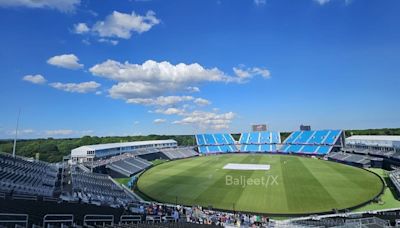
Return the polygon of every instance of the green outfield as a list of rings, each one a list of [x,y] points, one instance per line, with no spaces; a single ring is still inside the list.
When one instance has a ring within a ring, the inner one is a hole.
[[[365,170],[332,162],[324,161],[313,158],[283,155],[247,154],[206,156],[168,162],[156,166],[145,172],[138,180],[138,190],[157,201],[187,205],[194,205],[209,206],[220,209],[277,214],[299,214],[324,212],[356,206],[373,198],[380,193],[383,186],[380,178]],[[243,164],[270,164],[270,170],[257,171],[249,170],[227,170],[222,168],[228,163]]]

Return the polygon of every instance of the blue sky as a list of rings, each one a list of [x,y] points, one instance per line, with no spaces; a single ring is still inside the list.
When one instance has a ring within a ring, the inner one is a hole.
[[[311,124],[314,129],[337,129],[400,127],[400,28],[400,2],[396,0],[244,0],[230,1],[226,0],[194,1],[140,0],[97,1],[93,0],[0,0],[0,56],[1,62],[0,93],[2,100],[2,109],[0,113],[0,138],[11,138],[15,126],[18,109],[22,110],[20,126],[22,138],[53,137],[72,137],[84,135],[191,134],[202,132],[248,132],[252,123],[267,123],[271,130],[288,131],[297,129],[300,124]]]

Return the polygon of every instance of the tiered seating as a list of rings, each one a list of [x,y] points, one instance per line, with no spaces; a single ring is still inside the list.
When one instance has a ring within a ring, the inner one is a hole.
[[[184,158],[195,156],[197,155],[197,152],[192,148],[188,147],[185,147],[181,148],[169,148],[161,149],[160,151],[165,154],[170,160]]]
[[[326,157],[329,159],[341,162],[354,164],[364,166],[369,166],[371,162],[370,158],[369,157],[364,155],[352,154],[340,152],[332,152]]]
[[[129,157],[131,158],[127,158],[113,162],[107,165],[106,167],[110,169],[123,175],[128,177],[137,173],[147,168],[152,165],[151,163],[145,160],[138,157]]]
[[[15,157],[15,158],[8,154],[0,153],[0,190],[6,192],[11,192],[25,194],[47,196],[53,196],[55,189],[56,182],[58,181],[58,169],[56,166],[40,161],[29,161],[21,157]]]
[[[396,170],[392,171],[389,175],[390,180],[391,180],[395,187],[398,193],[400,193],[400,170]]]
[[[241,144],[240,151],[243,152],[273,152],[277,151],[277,146],[280,142],[280,133],[278,132],[274,132],[267,131],[263,132],[258,132],[242,133],[239,142]]]
[[[319,130],[315,131],[296,131],[291,134],[285,141],[280,149],[281,152],[290,153],[295,153],[312,154],[323,155],[328,153],[331,151],[332,147],[338,140],[342,132],[341,130]]]
[[[233,137],[229,134],[225,133],[221,134],[200,134],[196,135],[196,139],[198,147],[200,153],[217,153],[234,152],[238,150],[234,144],[234,140]]]
[[[74,170],[71,175],[72,183],[72,187],[74,194],[74,196],[80,199],[84,202],[98,204],[105,204],[113,206],[125,205],[136,200],[124,192],[124,190],[110,179],[108,175],[99,174],[95,173],[91,173],[83,172],[79,170]]]

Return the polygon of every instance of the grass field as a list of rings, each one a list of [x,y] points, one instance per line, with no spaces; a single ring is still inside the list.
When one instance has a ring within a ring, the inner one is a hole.
[[[129,177],[127,178],[114,178],[114,180],[115,180],[120,184],[124,184],[122,185],[128,186],[128,183],[130,179]]]
[[[279,155],[242,154],[223,155],[199,157],[168,162],[157,166],[147,171],[139,178],[138,185],[139,190],[157,201],[173,203],[177,202],[184,205],[194,205],[211,206],[220,209],[277,214],[290,214],[313,213],[330,211],[334,208],[341,209],[355,206],[374,198],[380,191],[382,187],[382,182],[376,175],[361,169],[337,163],[296,156]],[[228,163],[257,164],[269,164],[272,168],[267,171],[249,171],[229,170],[221,169]],[[243,183],[249,184],[245,187]]]
[[[381,195],[380,200],[377,204],[377,202],[373,202],[369,204],[357,209],[356,211],[363,211],[380,210],[394,208],[400,208],[400,201],[396,199],[396,197],[392,191],[387,187],[386,187],[383,194]],[[384,180],[388,181],[388,176],[387,171],[386,171],[382,169],[374,169],[372,168],[368,170],[370,170],[381,176]]]

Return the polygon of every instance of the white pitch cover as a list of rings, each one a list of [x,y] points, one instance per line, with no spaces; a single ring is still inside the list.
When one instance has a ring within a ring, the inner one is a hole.
[[[270,169],[270,165],[262,164],[245,164],[227,163],[223,168],[223,169],[234,170],[268,170]]]

